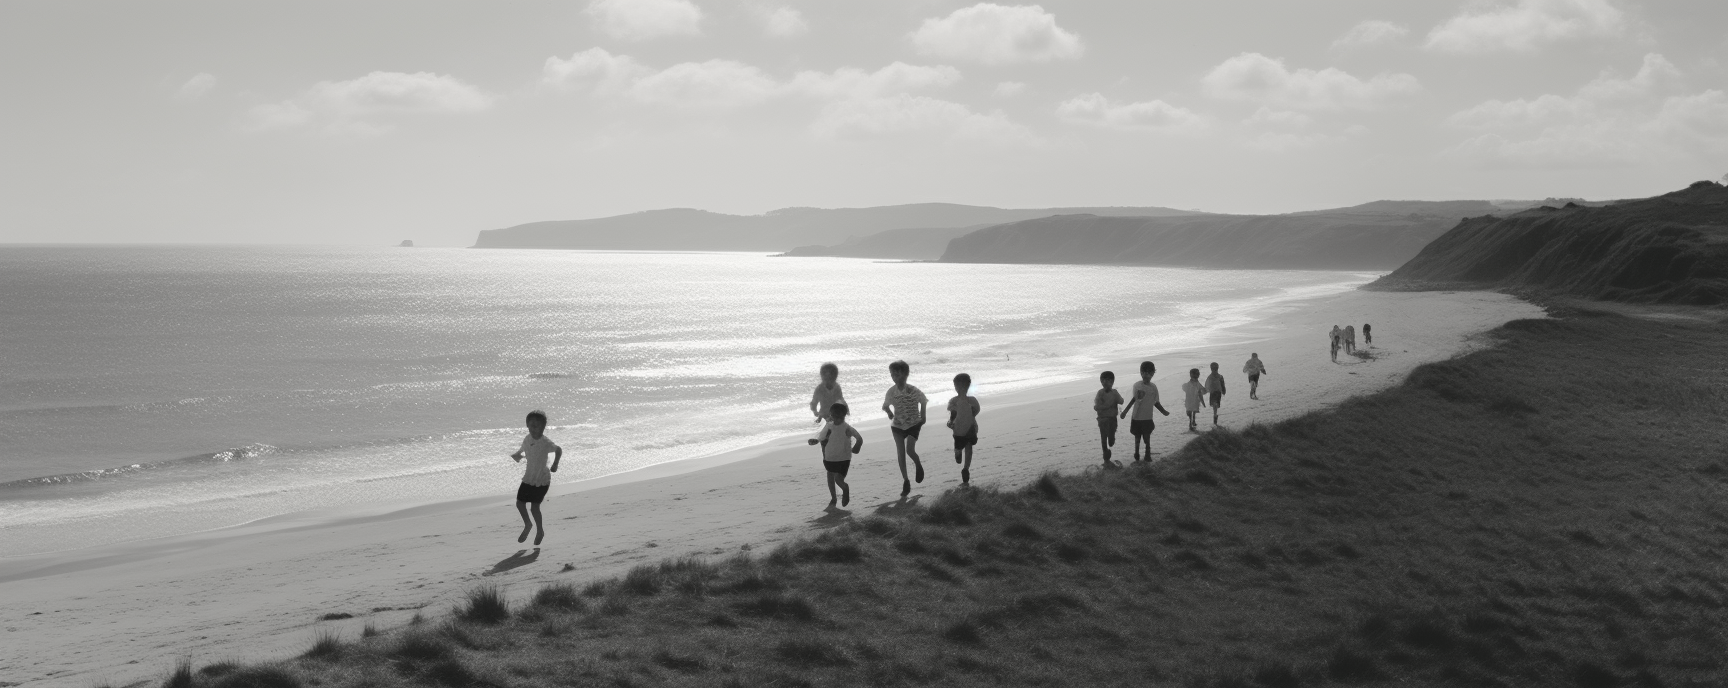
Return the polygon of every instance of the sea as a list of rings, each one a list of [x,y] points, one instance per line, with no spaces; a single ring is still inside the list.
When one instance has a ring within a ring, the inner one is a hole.
[[[1351,272],[1202,270],[1122,266],[1000,265],[773,257],[762,254],[294,246],[14,246],[0,246],[0,556],[27,555],[211,530],[314,509],[375,508],[512,493],[522,468],[508,458],[525,434],[524,415],[539,408],[551,418],[547,434],[566,448],[560,484],[714,455],[813,430],[808,404],[820,363],[836,362],[848,400],[872,414],[889,383],[886,364],[900,358],[934,401],[950,397],[955,373],[970,372],[980,398],[1096,375],[1101,362],[1200,345],[1282,302],[1350,290],[1373,277]]]

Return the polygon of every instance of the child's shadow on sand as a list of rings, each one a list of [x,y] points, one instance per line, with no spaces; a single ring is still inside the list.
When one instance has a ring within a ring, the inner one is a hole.
[[[884,503],[875,507],[875,513],[879,516],[894,516],[906,511],[910,511],[921,499],[923,495],[912,495],[908,497],[902,497],[895,501]]]
[[[527,565],[536,561],[540,554],[540,548],[536,547],[531,550],[521,550],[498,562],[489,570],[481,575],[489,576],[507,571]]]
[[[852,512],[848,510],[836,507],[828,507],[823,516],[811,520],[807,523],[814,527],[824,529],[834,527],[851,518]]]

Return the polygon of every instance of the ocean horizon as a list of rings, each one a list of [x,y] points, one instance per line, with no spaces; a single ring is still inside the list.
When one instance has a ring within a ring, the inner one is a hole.
[[[834,361],[859,419],[871,419],[888,383],[886,363],[904,358],[937,410],[952,393],[952,375],[968,371],[980,398],[1091,376],[1101,361],[1195,346],[1228,327],[1250,322],[1275,303],[1353,289],[1371,276],[1352,272],[1204,270],[1119,266],[904,263],[841,258],[772,258],[762,254],[430,249],[304,246],[0,246],[0,344],[0,553],[14,556],[207,530],[310,509],[448,500],[509,492],[522,468],[511,461],[527,410],[539,408],[552,418],[547,433],[567,449],[558,484],[741,449],[813,429],[807,405],[820,363]]]

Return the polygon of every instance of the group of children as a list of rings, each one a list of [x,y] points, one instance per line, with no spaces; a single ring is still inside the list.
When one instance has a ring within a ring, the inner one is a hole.
[[[1355,329],[1353,325],[1347,325],[1341,329],[1335,324],[1330,333],[1330,352],[1332,361],[1336,362],[1341,347],[1347,355],[1353,355],[1355,350]],[[1365,323],[1362,329],[1365,344],[1372,345],[1371,325]]]
[[[852,457],[864,447],[862,435],[846,421],[851,414],[838,380],[839,366],[825,362],[819,369],[820,382],[813,391],[809,406],[816,424],[823,426],[807,444],[819,446],[830,495],[829,508],[850,505],[850,487],[846,480]],[[1105,370],[1100,376],[1102,388],[1094,397],[1105,465],[1114,465],[1111,459],[1118,419],[1133,415],[1129,430],[1135,441],[1134,461],[1152,461],[1151,436],[1155,426],[1154,412],[1168,416],[1152,378],[1157,367],[1149,360],[1139,364],[1141,380],[1132,385],[1132,398],[1126,401],[1114,388],[1114,373]],[[916,447],[927,418],[928,397],[917,387],[908,383],[911,367],[904,361],[895,361],[888,366],[893,384],[887,389],[880,409],[888,416],[902,480],[902,498],[910,494],[913,482],[922,483],[926,474]],[[511,459],[528,462],[515,502],[525,526],[517,542],[525,542],[531,531],[537,547],[545,536],[540,507],[562,457],[562,449],[544,435],[548,417],[537,409],[526,416],[528,435]],[[970,484],[973,451],[978,439],[979,400],[970,394],[972,379],[966,372],[953,377],[955,395],[947,402],[948,422],[962,484]],[[1189,380],[1181,386],[1190,431],[1197,431],[1197,417],[1203,405],[1211,406],[1215,427],[1226,387],[1217,362],[1213,362],[1210,375],[1202,382],[1199,369],[1189,370]],[[1250,383],[1250,399],[1257,399],[1258,381],[1267,370],[1255,352],[1244,366]],[[912,462],[913,473],[908,474],[907,458]]]

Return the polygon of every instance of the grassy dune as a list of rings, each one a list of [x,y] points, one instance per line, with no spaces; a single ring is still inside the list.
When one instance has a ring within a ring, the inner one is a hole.
[[[168,686],[594,686],[1035,685],[1312,686],[1325,685],[1718,686],[1728,674],[1728,459],[1728,325],[1637,320],[1576,312],[1557,320],[1517,321],[1493,333],[1493,347],[1415,371],[1405,385],[1276,425],[1210,433],[1160,465],[1042,479],[1022,489],[954,491],[925,508],[857,520],[763,556],[662,562],[618,579],[544,587],[531,604],[510,608],[493,591],[479,590],[454,614],[367,638],[323,639],[303,657],[274,665],[183,667]]]

